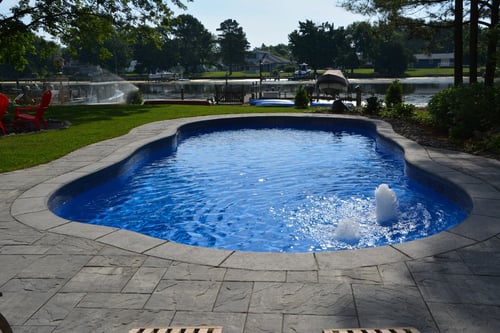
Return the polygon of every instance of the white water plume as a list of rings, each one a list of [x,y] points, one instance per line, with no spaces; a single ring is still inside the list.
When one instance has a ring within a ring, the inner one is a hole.
[[[381,225],[387,225],[392,222],[397,220],[397,215],[398,201],[395,192],[386,184],[381,184],[376,188],[375,192],[376,210],[376,214],[377,222]]]
[[[346,219],[340,220],[335,230],[333,235],[336,240],[347,242],[345,243],[350,243],[354,241],[358,241],[360,238],[360,228],[359,224],[356,220],[351,218],[352,219]]]
[[[105,70],[101,70],[95,75],[89,76],[89,80],[81,81],[70,81],[68,89],[70,96],[67,97],[70,104],[121,104],[125,103],[129,100],[129,96],[139,90],[133,83],[129,82],[117,75]],[[61,82],[61,87],[65,86]]]

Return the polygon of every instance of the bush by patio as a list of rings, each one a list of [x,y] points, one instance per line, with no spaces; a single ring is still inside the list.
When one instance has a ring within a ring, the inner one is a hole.
[[[306,89],[302,86],[300,86],[296,94],[295,99],[295,107],[299,109],[308,109],[309,107],[309,102],[310,102],[308,94]]]
[[[453,87],[442,91],[432,97],[428,105],[428,110],[435,125],[448,130],[451,138],[456,139],[468,139],[481,133],[485,133],[500,126],[500,86],[488,87],[481,84],[473,84],[475,85]]]

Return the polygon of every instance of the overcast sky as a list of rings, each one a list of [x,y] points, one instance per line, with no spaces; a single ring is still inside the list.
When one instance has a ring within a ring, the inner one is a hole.
[[[252,48],[258,47],[263,43],[267,45],[276,45],[280,43],[288,44],[288,34],[297,29],[299,21],[303,22],[309,20],[319,24],[325,22],[334,23],[336,28],[343,26],[346,27],[353,22],[367,20],[364,17],[350,13],[337,6],[336,0],[235,0],[195,0],[187,4],[187,12],[175,8],[175,14],[189,14],[195,17],[211,32],[216,34],[220,23],[228,19],[235,19],[243,29]]]

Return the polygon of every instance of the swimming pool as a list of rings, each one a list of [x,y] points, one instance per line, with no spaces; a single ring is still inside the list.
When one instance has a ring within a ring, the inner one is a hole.
[[[143,150],[118,166],[59,191],[51,200],[50,206],[55,213],[67,219],[124,228],[184,244],[234,250],[274,252],[313,252],[371,247],[408,241],[436,233],[454,226],[466,217],[466,212],[456,203],[423,186],[407,176],[401,150],[380,138],[371,127],[364,123],[327,122],[318,120],[280,117],[264,119],[193,124],[180,129],[179,134]],[[380,183],[388,183],[398,196],[398,220],[389,226],[378,225],[374,213],[374,190]],[[186,163],[181,168],[177,162]]]

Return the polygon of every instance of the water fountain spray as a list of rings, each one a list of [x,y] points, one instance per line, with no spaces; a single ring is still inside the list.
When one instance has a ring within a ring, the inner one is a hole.
[[[395,192],[386,184],[381,184],[376,188],[375,192],[376,210],[376,214],[377,222],[381,225],[388,225],[397,220],[397,215],[398,201]]]

